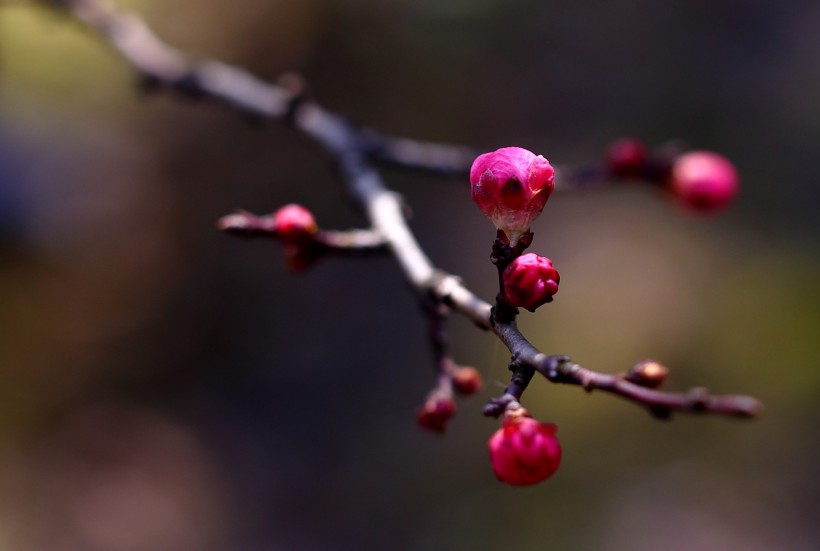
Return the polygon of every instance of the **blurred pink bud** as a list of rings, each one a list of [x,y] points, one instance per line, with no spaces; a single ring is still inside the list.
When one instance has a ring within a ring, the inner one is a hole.
[[[539,216],[554,188],[554,169],[545,158],[520,147],[509,147],[481,155],[474,161],[470,172],[471,194],[473,200],[498,229],[502,230],[509,240],[511,245],[515,246],[520,236],[528,231],[533,220]]]
[[[512,306],[525,308],[532,312],[540,306],[553,300],[553,296],[557,293],[561,275],[553,268],[552,262],[548,258],[532,253],[528,253],[514,259],[505,269],[502,275],[505,296]]]
[[[631,138],[621,138],[612,143],[607,152],[607,161],[609,173],[613,176],[621,178],[638,177],[644,172],[647,159],[647,154],[645,145],[639,140]]]
[[[315,246],[314,237],[319,230],[312,213],[302,206],[297,204],[288,204],[277,210],[273,215],[273,227],[277,237],[284,247],[286,263],[293,272],[304,272],[317,258],[317,250]]]
[[[318,231],[318,227],[311,212],[301,205],[295,204],[288,204],[277,210],[274,214],[274,226],[277,236],[282,243],[286,245],[300,245],[310,240]]]
[[[437,396],[430,396],[417,412],[417,422],[423,428],[441,434],[445,432],[447,422],[452,418],[456,411],[456,406],[452,398]]]
[[[671,191],[687,206],[696,210],[704,212],[715,211],[725,208],[735,197],[739,188],[738,176],[732,163],[722,156],[716,153],[708,151],[693,151],[679,156],[673,164],[669,183]]]
[[[480,390],[483,383],[481,375],[475,367],[460,367],[452,373],[452,383],[455,390],[460,394],[467,396],[474,394]]]
[[[561,450],[559,442],[555,435],[557,428],[554,424],[541,423],[525,414],[514,412],[506,415],[501,427],[490,438],[488,444],[491,463],[496,476],[501,481],[514,486],[524,486],[536,484],[552,476],[559,467],[561,459]]]

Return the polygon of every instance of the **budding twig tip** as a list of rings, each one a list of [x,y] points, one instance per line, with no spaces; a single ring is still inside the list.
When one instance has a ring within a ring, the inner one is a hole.
[[[219,218],[217,222],[217,227],[220,231],[224,231],[228,232],[246,230],[251,226],[250,221],[246,213],[242,212],[236,212]]]

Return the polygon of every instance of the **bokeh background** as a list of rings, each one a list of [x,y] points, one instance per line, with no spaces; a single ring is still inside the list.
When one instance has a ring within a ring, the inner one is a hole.
[[[215,231],[215,219],[239,206],[262,214],[288,202],[303,203],[325,227],[352,227],[363,222],[345,203],[328,162],[308,140],[274,124],[255,124],[219,107],[138,93],[134,76],[106,47],[61,16],[22,0],[0,3],[0,549],[18,551],[258,551],[498,549],[763,551],[820,549],[816,512],[820,509],[820,291],[818,146],[820,142],[820,14],[815,2],[702,1],[312,0],[130,0],[119,4],[144,16],[161,37],[191,54],[236,63],[269,80],[287,70],[304,73],[319,101],[353,120],[394,134],[491,148],[520,144],[563,164],[597,159],[611,140],[629,134],[656,145],[673,138],[729,155],[743,176],[743,194],[727,214],[697,218],[648,189],[628,187],[556,194],[535,226],[535,250],[552,258],[563,277],[557,301],[520,321],[537,346],[602,371],[615,372],[649,356],[673,366],[669,389],[696,385],[759,396],[768,408],[755,422],[681,416],[665,424],[620,399],[537,381],[524,398],[536,417],[559,424],[565,459],[556,477],[534,488],[514,489],[495,482],[486,457],[486,440],[497,424],[480,416],[481,405],[507,382],[506,353],[494,339],[457,318],[452,328],[456,359],[480,368],[488,384],[480,396],[460,401],[458,415],[444,439],[425,434],[415,426],[414,412],[432,384],[432,369],[419,310],[390,259],[328,260],[300,277],[288,273],[274,242],[234,240]],[[487,257],[493,230],[468,199],[466,182],[384,169],[384,176],[414,207],[412,225],[432,259],[485,297],[493,297],[494,274]]]

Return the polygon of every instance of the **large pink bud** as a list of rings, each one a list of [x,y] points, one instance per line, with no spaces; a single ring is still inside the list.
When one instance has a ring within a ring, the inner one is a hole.
[[[715,211],[725,208],[736,196],[739,186],[737,174],[732,163],[722,156],[716,153],[708,151],[693,151],[679,156],[675,161],[672,168],[669,185],[672,191],[684,204],[698,211]]]
[[[528,253],[514,259],[505,269],[502,275],[505,296],[512,306],[525,308],[532,312],[540,306],[553,300],[553,296],[558,292],[560,277],[559,273],[554,269],[550,259],[533,253]]]
[[[471,194],[473,200],[496,227],[504,232],[513,247],[521,236],[529,231],[532,221],[539,216],[554,188],[554,169],[546,159],[520,147],[507,147],[481,155],[474,161],[470,172]]]
[[[501,428],[494,433],[488,443],[491,463],[497,478],[501,481],[514,486],[532,485],[547,479],[558,470],[561,459],[561,447],[555,435],[557,428],[554,424],[541,423],[527,415],[515,411],[506,415]]]

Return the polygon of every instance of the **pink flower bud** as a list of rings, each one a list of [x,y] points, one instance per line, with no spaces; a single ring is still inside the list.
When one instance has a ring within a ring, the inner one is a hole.
[[[708,151],[693,151],[679,156],[675,161],[672,168],[669,185],[673,193],[688,206],[696,210],[705,212],[719,210],[727,206],[734,198],[738,191],[739,186],[738,177],[733,165],[724,157],[716,153]]]
[[[299,246],[309,241],[318,232],[318,227],[313,216],[310,211],[300,205],[294,204],[288,204],[277,210],[274,214],[274,227],[278,238],[285,245],[292,245]]]
[[[561,275],[553,268],[552,262],[548,258],[532,253],[528,253],[514,259],[505,269],[502,275],[505,296],[512,306],[522,307],[532,312],[540,306],[553,300],[553,296],[557,293]]]
[[[640,140],[629,138],[621,138],[612,143],[607,152],[607,159],[608,169],[611,175],[616,177],[623,178],[636,177],[641,175],[645,168],[647,159],[647,154],[645,145]]]
[[[501,481],[514,486],[525,486],[535,484],[547,479],[558,470],[561,459],[561,450],[559,442],[555,435],[557,428],[554,424],[541,423],[524,414],[507,414],[500,429],[493,434],[488,443],[491,463],[496,476]]]
[[[473,200],[498,229],[502,230],[509,240],[511,245],[515,246],[520,236],[528,231],[533,220],[539,216],[554,188],[554,169],[545,158],[520,147],[509,147],[481,155],[474,161],[470,172],[471,194]]]
[[[452,383],[455,390],[460,394],[467,396],[474,394],[480,390],[483,382],[480,373],[473,367],[460,367],[453,372],[452,377]]]
[[[423,428],[441,434],[445,432],[447,422],[452,418],[456,411],[456,406],[454,401],[450,397],[430,396],[417,412],[417,422]]]

